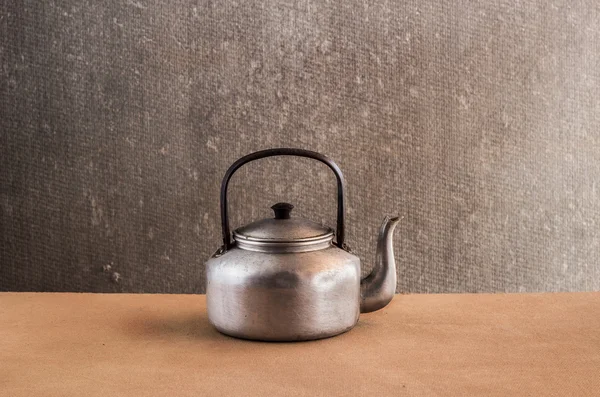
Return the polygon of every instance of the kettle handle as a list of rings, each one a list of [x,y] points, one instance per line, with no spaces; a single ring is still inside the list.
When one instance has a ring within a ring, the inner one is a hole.
[[[335,174],[337,181],[337,216],[336,245],[343,249],[344,245],[345,234],[344,205],[344,181],[342,173],[340,169],[331,159],[326,156],[316,152],[302,149],[292,148],[274,148],[255,152],[247,155],[239,159],[231,165],[225,174],[221,184],[220,201],[223,244],[223,248],[227,249],[232,246],[228,213],[227,197],[228,185],[233,174],[243,165],[258,159],[275,156],[294,156],[310,158],[317,160],[327,165]]]

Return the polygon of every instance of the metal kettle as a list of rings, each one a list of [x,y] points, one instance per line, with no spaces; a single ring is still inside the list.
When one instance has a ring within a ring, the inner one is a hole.
[[[375,266],[369,275],[361,280],[360,259],[351,253],[345,243],[344,180],[340,169],[330,158],[318,153],[302,149],[280,148],[259,151],[240,158],[227,171],[222,182],[220,200],[223,244],[206,263],[206,296],[209,321],[221,332],[239,338],[276,341],[310,340],[333,336],[350,330],[357,323],[360,313],[375,311],[387,305],[394,296],[396,285],[396,272],[393,251],[393,230],[399,221],[399,217],[385,217],[379,233]],[[272,206],[274,217],[257,221],[236,229],[231,236],[228,215],[227,194],[230,178],[245,163],[272,156],[299,156],[317,160],[327,165],[335,174],[337,181],[337,226],[335,230],[304,218],[290,216],[293,206],[287,203],[278,203]]]

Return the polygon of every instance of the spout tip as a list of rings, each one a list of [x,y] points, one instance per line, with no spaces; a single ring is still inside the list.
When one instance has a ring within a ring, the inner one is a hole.
[[[397,225],[403,218],[404,217],[396,216],[385,216],[385,217],[382,223],[380,231],[380,235],[387,234],[385,233],[390,232],[394,230]]]
[[[396,216],[386,216],[384,222],[384,224],[388,223],[392,224],[396,224],[401,221],[404,217]]]

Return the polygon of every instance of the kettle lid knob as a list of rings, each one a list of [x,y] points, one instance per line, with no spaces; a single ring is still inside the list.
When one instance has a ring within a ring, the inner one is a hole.
[[[271,208],[272,209],[273,209],[275,215],[275,219],[291,219],[290,212],[295,207],[291,204],[283,202],[282,202],[274,204]]]

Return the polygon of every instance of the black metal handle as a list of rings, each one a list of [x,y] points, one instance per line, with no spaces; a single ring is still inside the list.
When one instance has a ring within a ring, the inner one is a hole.
[[[227,193],[229,182],[232,176],[239,168],[245,164],[258,159],[275,156],[294,156],[311,158],[319,161],[327,165],[335,174],[337,181],[337,196],[338,200],[337,215],[336,246],[344,247],[345,232],[344,209],[344,181],[342,173],[339,167],[330,159],[326,156],[316,152],[301,149],[291,148],[277,148],[259,151],[247,155],[234,162],[226,172],[221,185],[220,199],[223,245],[225,249],[230,248],[232,244],[230,234],[230,228],[228,216]]]

